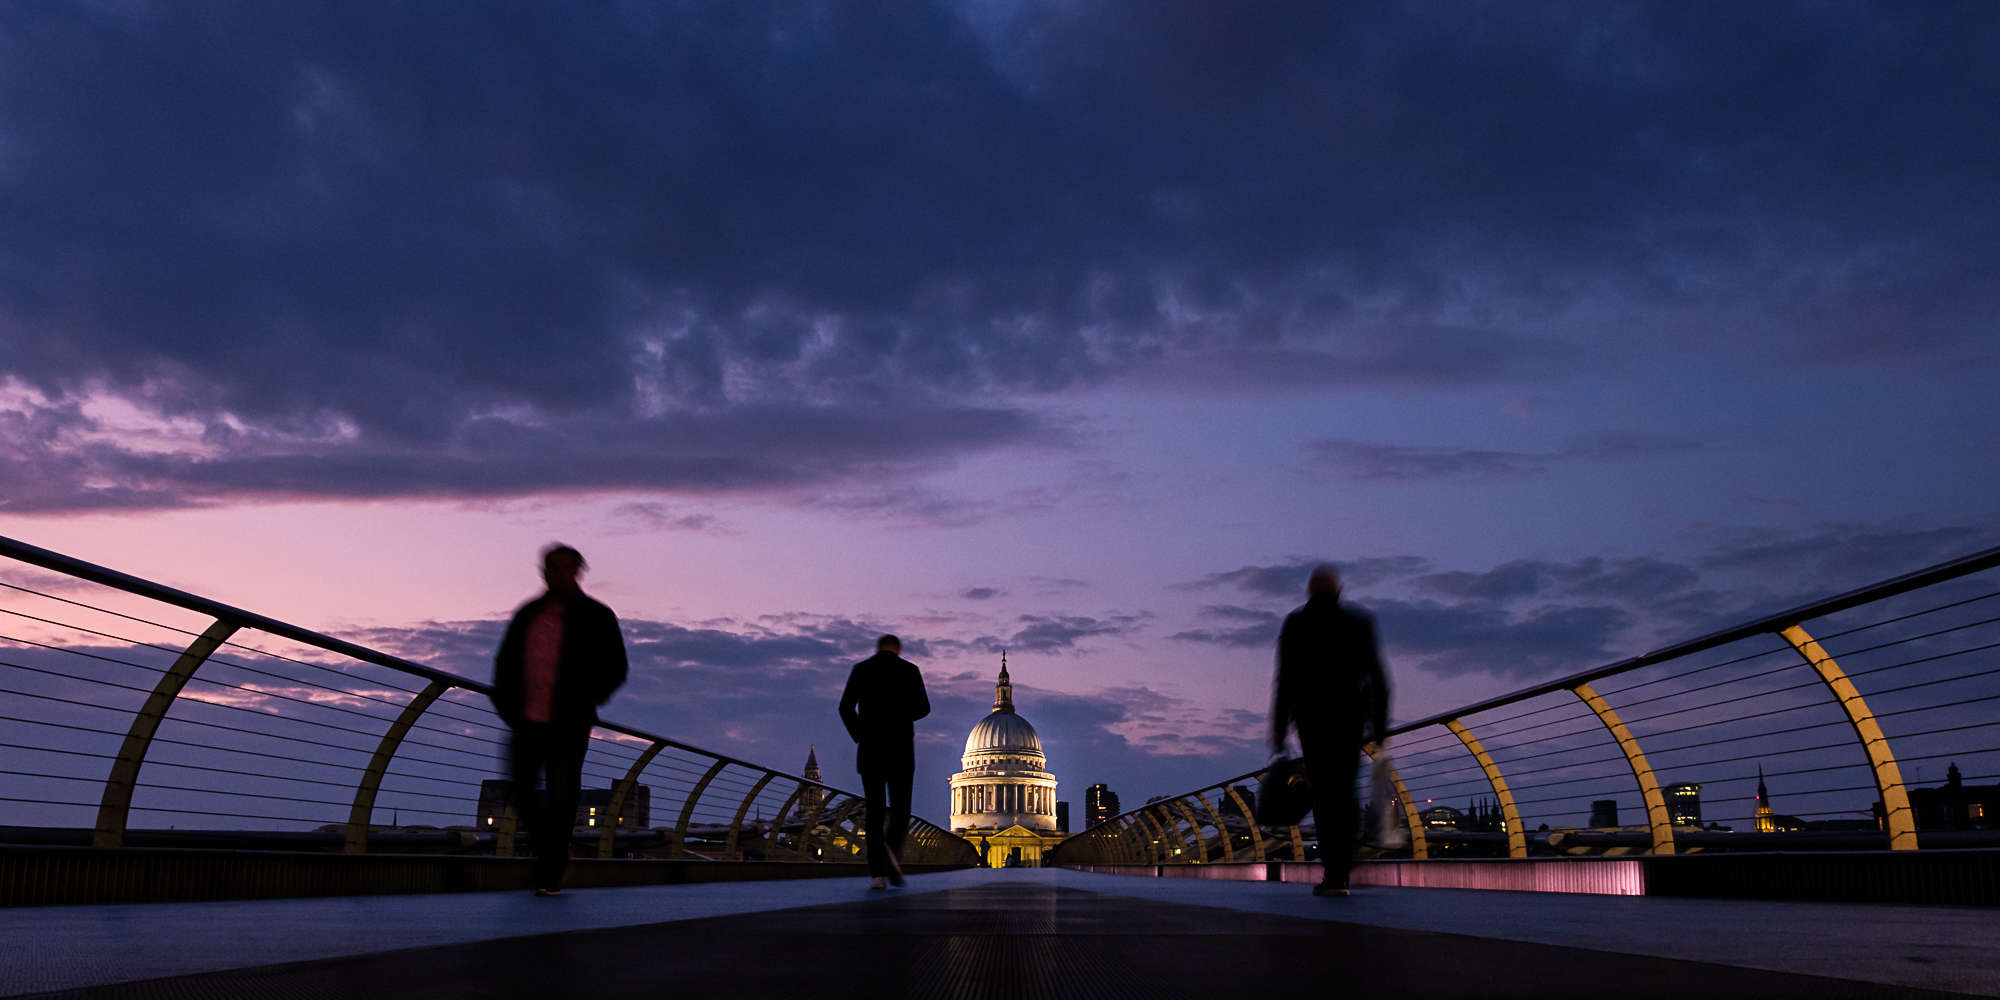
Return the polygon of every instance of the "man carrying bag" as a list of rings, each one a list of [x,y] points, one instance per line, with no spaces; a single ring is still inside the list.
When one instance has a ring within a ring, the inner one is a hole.
[[[1340,603],[1340,581],[1332,565],[1315,567],[1308,580],[1308,602],[1286,617],[1279,639],[1271,725],[1271,743],[1274,754],[1282,752],[1287,732],[1295,725],[1309,781],[1324,875],[1314,894],[1346,897],[1359,816],[1353,792],[1360,747],[1366,742],[1379,741],[1386,730],[1388,693],[1372,617],[1360,608]],[[1265,809],[1260,797],[1260,820]]]

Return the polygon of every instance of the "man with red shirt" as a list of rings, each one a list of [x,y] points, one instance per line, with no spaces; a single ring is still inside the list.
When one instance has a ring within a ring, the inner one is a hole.
[[[527,828],[535,859],[533,889],[538,897],[560,893],[581,790],[581,771],[596,711],[626,679],[628,665],[619,624],[611,609],[582,593],[578,580],[586,565],[578,550],[560,543],[544,551],[542,573],[548,592],[518,608],[508,627],[496,657],[492,698],[497,712],[510,728],[510,772],[517,817]],[[545,788],[537,789],[537,777],[542,777]]]

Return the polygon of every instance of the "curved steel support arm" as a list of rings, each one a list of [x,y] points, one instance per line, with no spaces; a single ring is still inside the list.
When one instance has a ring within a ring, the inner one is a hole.
[[[1525,836],[1511,790],[1497,765],[1468,727],[1457,719],[1447,721],[1448,728],[1459,738],[1483,769],[1500,807],[1508,840],[1509,858],[1522,858],[1527,856]]]
[[[608,820],[601,829],[596,849],[596,856],[600,858],[610,858],[614,852],[615,834],[621,825],[622,815],[626,805],[637,785],[642,772],[668,744],[656,739],[635,761],[615,787],[606,814]]]
[[[743,821],[752,804],[771,781],[778,776],[776,772],[766,771],[745,795],[732,820],[726,839],[723,855],[724,860],[741,860],[738,854],[739,839]]]
[[[1868,758],[1882,800],[1886,830],[1891,850],[1915,850],[1919,845],[1912,811],[1899,767],[1884,733],[1856,686],[1835,661],[1803,627],[1794,625],[1780,631],[1779,635],[1816,671],[1845,712]]]
[[[1196,856],[1196,863],[1206,863],[1208,859],[1208,847],[1206,839],[1200,835],[1199,823],[1193,812],[1186,803],[1185,798],[1173,800],[1175,805],[1180,813],[1185,817],[1189,825],[1189,834]]]
[[[132,797],[151,742],[160,724],[183,688],[203,662],[239,628],[235,621],[218,618],[190,643],[163,675],[133,720],[107,778],[93,836],[93,847],[119,847],[123,844]]]
[[[1233,839],[1216,804],[1199,792],[1193,795],[1203,806],[1211,818],[1222,844],[1222,860],[1226,862],[1234,862]]]
[[[685,852],[686,834],[693,812],[706,788],[719,773],[729,765],[730,761],[718,758],[707,770],[688,793],[676,822],[673,842],[669,846],[669,857],[678,857]]]
[[[1570,689],[1590,707],[1610,733],[1627,758],[1647,809],[1652,841],[1652,853],[1660,855],[1672,855],[1676,850],[1671,821],[1657,779],[1633,735],[1610,705],[1587,682]]]
[[[1261,862],[1267,860],[1266,849],[1261,827],[1257,824],[1254,811],[1239,790],[1236,784],[1226,786],[1229,795],[1235,803],[1246,824],[1252,843],[1252,860]]]
[[[343,853],[360,853],[366,850],[368,831],[380,783],[399,746],[414,723],[451,685],[434,679],[407,703],[384,735],[360,780],[351,806]]]

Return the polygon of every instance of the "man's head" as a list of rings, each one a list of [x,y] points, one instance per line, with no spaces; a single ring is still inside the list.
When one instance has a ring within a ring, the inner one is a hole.
[[[900,655],[901,645],[900,639],[892,634],[886,634],[878,638],[876,646],[878,652],[884,652],[894,655]]]
[[[1341,583],[1337,571],[1333,565],[1324,563],[1317,566],[1312,570],[1308,580],[1308,597],[1337,597],[1341,590]]]
[[[587,564],[578,550],[568,545],[557,543],[545,549],[542,556],[542,575],[551,594],[565,596],[580,592],[579,579]]]

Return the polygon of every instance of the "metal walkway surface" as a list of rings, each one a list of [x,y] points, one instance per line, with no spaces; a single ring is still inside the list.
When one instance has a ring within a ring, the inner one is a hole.
[[[1350,899],[1315,899],[1301,885],[1164,880],[1046,871],[964,872],[915,878],[907,891],[871,894],[850,883],[771,883],[576,891],[551,900],[514,893],[0,910],[0,991],[82,997],[599,997],[631,989],[743,996],[807,994],[838,997],[1162,997],[1349,993],[1372,997],[1449,994],[1494,997],[1611,993],[1627,996],[1889,997],[2000,993],[2000,911],[1966,908],[1727,902],[1435,890],[1362,889]]]

